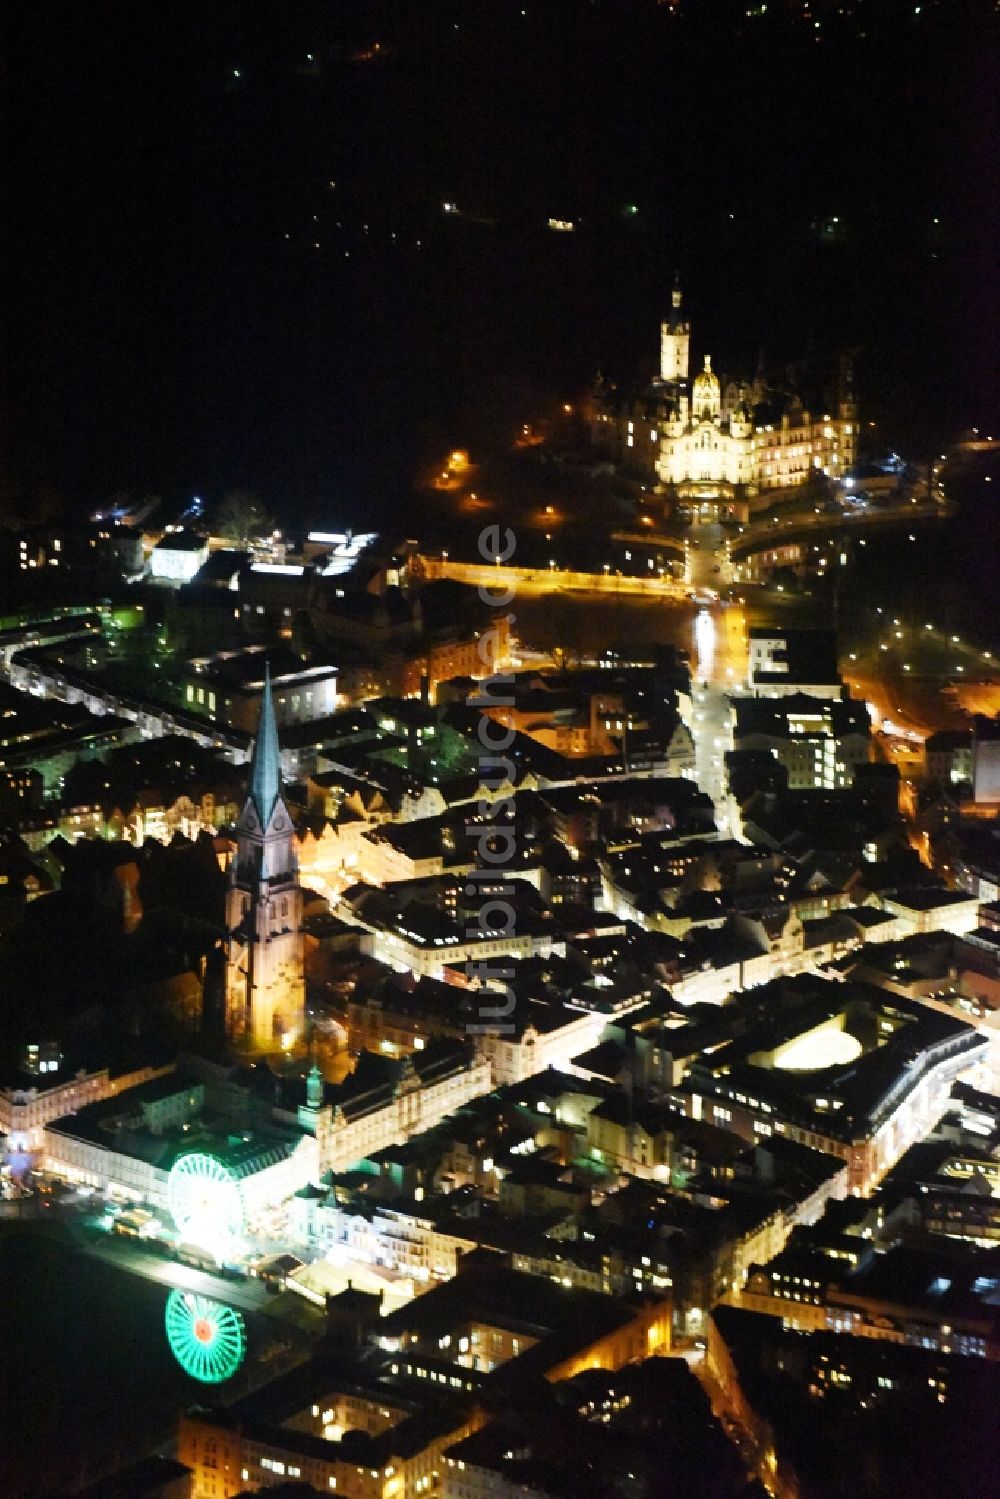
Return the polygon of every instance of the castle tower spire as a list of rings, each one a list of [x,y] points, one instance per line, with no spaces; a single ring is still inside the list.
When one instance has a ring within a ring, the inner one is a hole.
[[[688,374],[690,328],[682,310],[682,297],[679,275],[675,274],[671,296],[671,311],[669,317],[661,323],[660,362],[660,380],[667,383],[676,383],[686,381]]]

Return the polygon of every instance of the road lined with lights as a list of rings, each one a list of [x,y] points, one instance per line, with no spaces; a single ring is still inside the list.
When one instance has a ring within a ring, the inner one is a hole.
[[[930,621],[912,625],[876,606],[877,630],[885,638],[873,640],[869,651],[851,652],[843,667],[856,695],[862,695],[876,705],[878,723],[891,738],[913,742],[941,728],[953,725],[963,712],[996,712],[1000,704],[1000,670],[993,652],[964,640],[959,634],[937,627]]]
[[[818,555],[822,545],[834,552],[848,540],[857,536],[858,531],[887,529],[891,525],[912,524],[939,519],[950,512],[942,502],[914,501],[890,510],[853,513],[790,516],[749,527],[728,543],[726,557],[727,569],[736,581],[750,581],[744,574],[752,559],[764,553],[802,544],[810,537],[820,533],[824,539],[812,546]],[[819,555],[818,567],[827,566],[825,557]],[[916,532],[911,532],[908,539],[916,542]],[[858,544],[865,545],[865,539],[861,537]]]
[[[746,616],[742,605],[717,603],[700,609],[693,623],[691,664],[693,707],[691,728],[695,746],[695,770],[698,787],[712,798],[720,832],[729,832],[725,754],[733,746],[729,696],[744,685],[747,666]],[[708,597],[719,583],[717,569],[725,555],[721,527],[712,523],[692,528],[688,553],[688,577],[696,596]]]
[[[267,1306],[270,1297],[263,1283],[257,1280],[234,1280],[138,1249],[135,1245],[108,1236],[99,1240],[80,1239],[79,1247],[92,1257],[145,1279],[167,1287],[189,1291],[230,1303],[248,1311],[258,1311]]]
[[[443,554],[439,557],[421,556],[422,573],[427,581],[450,580],[499,592],[503,590],[551,595],[555,591],[599,593],[612,596],[633,594],[645,597],[657,597],[678,602],[687,602],[691,591],[688,584],[668,577],[632,575],[609,571],[594,573],[560,568],[552,558],[547,568],[531,568],[463,562]]]

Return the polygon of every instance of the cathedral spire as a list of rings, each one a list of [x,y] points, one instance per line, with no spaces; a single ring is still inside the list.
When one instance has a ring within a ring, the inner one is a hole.
[[[270,681],[269,666],[265,661],[265,673],[259,721],[251,758],[250,793],[262,827],[266,829],[280,793],[281,780],[279,743]]]

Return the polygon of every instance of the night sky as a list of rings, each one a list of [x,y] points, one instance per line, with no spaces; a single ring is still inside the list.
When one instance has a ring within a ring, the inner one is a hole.
[[[856,348],[861,399],[890,439],[923,457],[963,425],[989,421],[995,389],[996,299],[995,37],[989,0],[907,5],[885,0],[769,6],[766,18],[746,19],[747,4],[686,0],[677,16],[650,0],[276,0],[271,5],[230,0],[37,0],[7,8],[5,93],[11,169],[5,182],[3,484],[5,509],[41,498],[81,512],[114,493],[216,496],[237,485],[259,490],[276,515],[339,522],[399,515],[420,459],[456,442],[495,443],[540,402],[579,393],[599,367],[623,379],[651,372],[674,267],[683,275],[698,359],[708,346],[719,368]],[[549,216],[579,221],[573,235],[548,231]]]

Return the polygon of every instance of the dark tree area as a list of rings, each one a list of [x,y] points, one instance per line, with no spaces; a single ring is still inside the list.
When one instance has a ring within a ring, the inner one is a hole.
[[[69,1040],[116,1019],[129,1032],[158,1033],[167,1017],[157,1012],[155,998],[169,981],[185,973],[200,977],[205,957],[217,946],[224,926],[225,881],[208,834],[192,842],[179,836],[167,847],[151,839],[138,850],[129,845],[89,841],[63,846],[62,888],[28,903],[19,926],[0,940],[0,963],[4,975],[1,1026],[5,1047],[13,1051],[24,1041],[48,1030]]]
[[[146,918],[154,911],[161,911],[183,919],[191,929],[203,928],[206,934],[218,931],[223,925],[226,881],[217,861],[211,836],[203,831],[194,842],[177,835],[168,847],[151,840],[144,844],[141,868],[140,893]]]

